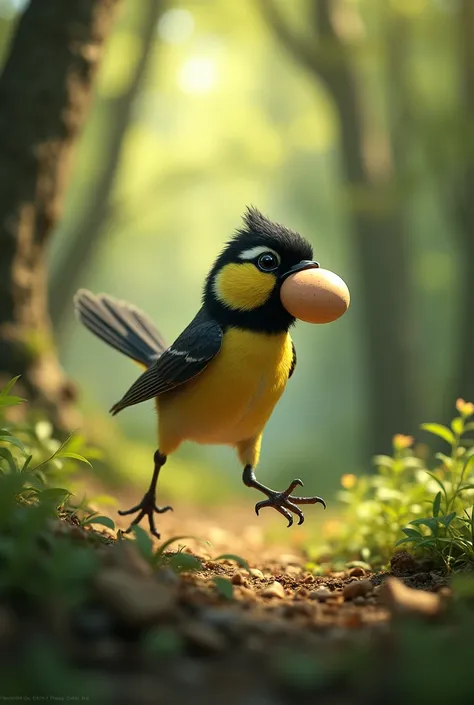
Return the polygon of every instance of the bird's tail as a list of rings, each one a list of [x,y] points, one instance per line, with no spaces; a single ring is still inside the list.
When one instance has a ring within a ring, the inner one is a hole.
[[[79,289],[74,298],[74,305],[77,317],[89,330],[109,345],[141,364],[147,367],[160,356],[167,346],[152,322],[144,313],[127,302],[118,300],[106,294],[95,295],[85,289]]]

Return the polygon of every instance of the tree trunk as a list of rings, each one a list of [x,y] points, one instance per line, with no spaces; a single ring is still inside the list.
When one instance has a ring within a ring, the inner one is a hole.
[[[455,378],[453,384],[454,399],[461,397],[469,401],[474,401],[474,371],[472,343],[474,326],[474,293],[473,278],[474,256],[474,199],[472,193],[474,181],[474,128],[473,124],[474,106],[474,3],[470,0],[463,0],[459,13],[459,67],[460,77],[461,111],[464,129],[462,133],[463,146],[461,172],[457,182],[454,204],[458,226],[458,241],[460,253],[459,262],[459,305],[460,309],[459,332],[459,351],[455,367]],[[450,398],[445,414],[449,419],[452,415],[453,398]]]
[[[119,165],[123,140],[129,123],[135,100],[139,92],[145,75],[156,38],[156,27],[158,19],[165,6],[165,0],[143,0],[137,3],[140,13],[140,22],[136,33],[140,43],[140,52],[134,71],[128,84],[122,93],[112,98],[103,101],[102,110],[106,115],[106,132],[103,136],[102,150],[99,161],[99,173],[91,183],[84,205],[71,224],[72,232],[64,233],[65,241],[65,250],[56,267],[50,283],[50,304],[51,316],[56,337],[64,337],[68,331],[68,321],[72,320],[72,297],[81,282],[81,275],[87,268],[96,250],[100,237],[104,233],[110,210],[110,199]]]
[[[54,350],[47,304],[46,250],[51,232],[59,218],[74,144],[86,117],[94,76],[119,0],[32,0],[19,22],[0,81],[0,250],[0,375],[4,380],[20,373],[24,390],[32,401],[46,408],[58,426],[67,425],[69,407],[75,391],[60,369]]]
[[[394,433],[413,433],[416,421],[413,358],[413,331],[411,297],[411,276],[404,219],[398,198],[394,173],[395,168],[390,145],[386,146],[384,168],[374,167],[371,159],[369,139],[371,135],[366,125],[364,107],[349,53],[333,22],[331,0],[314,0],[310,3],[314,37],[309,41],[290,28],[273,0],[259,0],[263,12],[278,37],[296,60],[308,69],[317,81],[323,82],[335,104],[340,126],[340,155],[344,195],[347,203],[353,255],[360,284],[353,293],[353,301],[357,301],[363,317],[361,336],[366,346],[364,379],[369,403],[369,443],[371,452],[388,452]]]

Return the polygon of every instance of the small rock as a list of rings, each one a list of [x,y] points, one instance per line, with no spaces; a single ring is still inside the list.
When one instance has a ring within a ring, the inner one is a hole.
[[[290,565],[286,565],[285,572],[289,575],[298,575],[300,574],[302,570],[301,566]]]
[[[398,551],[392,558],[390,562],[391,573],[394,575],[399,576],[411,574],[415,573],[418,569],[416,561],[413,556],[406,551]]]
[[[235,593],[235,597],[240,598],[247,601],[253,601],[257,598],[255,592],[251,589],[244,586],[237,586]]]
[[[98,592],[106,604],[125,621],[133,625],[142,625],[170,612],[176,604],[176,593],[167,586],[158,584],[152,579],[130,574],[118,568],[110,568],[101,572],[97,577],[95,583]]]
[[[357,605],[365,605],[367,601],[365,597],[360,595],[356,597],[355,597],[353,601],[354,604]]]
[[[349,574],[350,577],[361,577],[365,575],[366,571],[362,568],[358,566],[350,569]]]
[[[312,600],[317,600],[323,602],[332,596],[332,592],[328,588],[324,587],[320,587],[320,588],[309,593],[309,598]]]
[[[345,600],[352,600],[358,596],[365,597],[369,593],[373,591],[373,586],[370,580],[356,580],[349,583],[344,586],[342,593]]]
[[[392,577],[386,580],[379,594],[380,600],[384,605],[394,613],[418,615],[428,617],[435,617],[441,614],[444,608],[442,600],[439,593],[433,593],[408,587],[400,580]]]
[[[302,586],[303,587],[299,587],[295,592],[293,596],[295,600],[304,599],[308,598],[310,593],[308,589]]]
[[[211,626],[202,622],[197,622],[187,621],[182,626],[181,633],[189,643],[206,651],[221,651],[225,646],[226,642],[224,636]]]
[[[264,597],[276,597],[281,599],[285,599],[285,592],[284,588],[282,584],[276,581],[273,582],[261,590],[260,594]]]
[[[231,583],[234,585],[243,585],[245,584],[245,580],[241,573],[237,573],[233,575],[231,579]]]
[[[251,568],[250,570],[250,574],[254,577],[258,578],[259,579],[263,579],[264,577],[264,576],[261,570],[255,568]]]

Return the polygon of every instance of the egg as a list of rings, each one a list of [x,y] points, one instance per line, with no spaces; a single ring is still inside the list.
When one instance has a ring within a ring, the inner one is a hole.
[[[280,290],[280,298],[283,305],[288,312],[296,318],[309,323],[320,324],[334,321],[344,314],[350,303],[350,295],[347,285],[338,275],[328,270],[317,268],[310,268],[295,273],[285,279]]]

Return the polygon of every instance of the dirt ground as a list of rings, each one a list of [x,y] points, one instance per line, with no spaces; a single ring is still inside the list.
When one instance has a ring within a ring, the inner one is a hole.
[[[152,573],[147,563],[118,544],[104,547],[104,566],[96,585],[99,602],[76,614],[70,652],[75,663],[89,675],[105,699],[115,703],[159,703],[205,705],[222,702],[228,705],[286,705],[292,703],[375,703],[387,698],[385,676],[382,682],[378,675],[390,660],[392,618],[398,614],[415,614],[425,620],[439,619],[450,593],[446,578],[403,552],[394,557],[390,572],[375,574],[359,566],[317,577],[306,569],[307,558],[293,543],[265,543],[265,520],[249,517],[248,507],[215,509],[204,514],[180,507],[179,515],[169,513],[160,521],[164,539],[174,536],[206,537],[213,546],[187,539],[169,548],[176,552],[180,543],[187,545],[183,552],[200,557],[203,569],[178,575],[165,565]],[[239,554],[249,562],[250,572],[230,560],[213,560],[221,553]],[[224,578],[232,584],[232,600],[224,596],[215,584]],[[359,668],[359,658],[370,652],[364,663]],[[370,678],[361,677],[369,669]]]
[[[315,575],[307,569],[308,562],[299,540],[296,526],[268,541],[275,519],[271,512],[257,519],[247,505],[203,510],[182,507],[161,517],[162,542],[174,536],[194,536],[212,543],[187,538],[173,544],[156,570],[130,542],[105,531],[84,530],[75,521],[58,520],[53,531],[67,531],[76,541],[94,541],[100,565],[88,601],[70,612],[54,599],[40,615],[28,615],[21,609],[0,608],[0,642],[4,668],[17,663],[30,648],[31,635],[47,633],[74,672],[74,683],[58,681],[58,695],[48,699],[52,702],[71,700],[119,705],[213,705],[303,705],[316,702],[333,705],[410,702],[386,686],[397,681],[393,623],[403,615],[429,622],[440,622],[451,593],[446,577],[405,553],[396,554],[389,573],[374,573],[357,564],[326,575]],[[175,573],[168,561],[184,556],[196,556],[203,566],[198,570]],[[248,562],[249,570],[230,559],[214,560],[222,553],[238,554]],[[125,520],[110,512],[119,527],[126,528]]]

